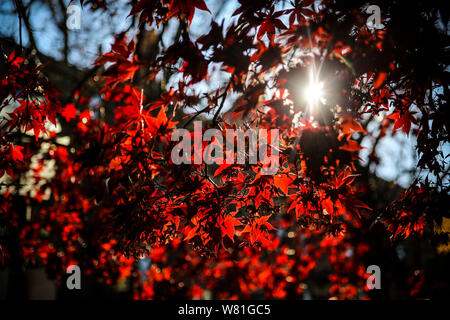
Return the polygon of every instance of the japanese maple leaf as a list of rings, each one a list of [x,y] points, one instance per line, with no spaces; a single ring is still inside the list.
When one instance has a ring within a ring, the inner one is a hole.
[[[279,174],[274,176],[274,185],[279,188],[283,191],[283,193],[287,195],[288,193],[289,186],[292,184],[293,180],[287,173],[281,173]]]
[[[274,8],[272,7],[269,13],[265,14],[263,17],[263,21],[261,25],[257,34],[257,39],[260,40],[266,33],[268,37],[267,38],[272,39],[275,33],[275,28],[282,29],[287,29],[287,28],[279,18],[284,13],[283,11],[279,11],[274,13]]]
[[[264,226],[269,230],[273,230],[274,228],[268,221],[271,216],[272,215],[267,215],[255,219],[256,224],[259,226]]]
[[[162,8],[161,1],[157,0],[139,0],[133,7],[129,15],[129,16],[136,15],[140,12],[140,18],[139,16],[140,23],[146,21],[150,24],[154,22],[153,15],[155,11],[157,11]]]
[[[221,225],[222,234],[225,235],[227,235],[234,243],[235,226],[240,225],[242,225],[238,218],[235,218],[231,216],[227,216],[224,221],[222,227]]]
[[[200,81],[206,77],[208,72],[208,64],[200,50],[197,45],[188,39],[188,35],[186,37],[182,42],[176,43],[169,47],[166,51],[164,55],[158,59],[159,63],[163,66],[169,63],[175,63],[181,58],[184,60],[183,65],[180,71],[192,77],[188,84],[192,84]]]
[[[196,8],[201,10],[210,12],[205,3],[204,0],[170,0],[169,8],[168,19],[173,16],[177,16],[178,15],[187,17],[189,24],[190,24],[193,18]]]
[[[355,152],[364,149],[364,147],[363,147],[355,141],[350,139],[348,139],[343,145],[339,147],[339,149],[344,150],[351,152]]]
[[[95,65],[102,65],[108,62],[113,63],[104,71],[103,75],[106,79],[106,85],[114,88],[118,83],[133,79],[135,72],[142,66],[134,54],[135,50],[135,43],[132,39],[127,45],[124,35],[120,35],[116,37],[115,42],[111,47],[111,52],[106,53],[96,60]]]
[[[305,21],[305,17],[309,17],[309,18],[314,16],[315,12],[307,7],[313,4],[315,0],[296,0],[290,3],[295,8],[285,10],[284,13],[286,14],[290,14],[289,17],[289,25],[292,26],[295,22],[296,18],[299,23]]]
[[[149,115],[148,114],[144,116],[144,119],[147,125],[155,132],[159,130],[164,131],[172,128],[177,122],[173,122],[168,119],[165,112],[163,107],[161,107],[156,117],[153,117]]]
[[[27,131],[31,129],[33,129],[36,141],[38,140],[40,132],[45,132],[43,133],[47,134],[47,130],[46,129],[43,125],[42,123],[43,123],[42,119],[36,118],[39,120],[32,119],[31,122],[31,126],[29,126],[27,127]]]
[[[250,223],[245,226],[241,233],[249,233],[250,243],[252,244],[256,242],[259,238],[261,235],[261,230],[256,226],[258,225],[254,223]]]
[[[76,118],[77,110],[72,102],[71,104],[67,104],[63,111],[62,110],[61,114],[65,119],[68,122],[70,122],[70,120]]]
[[[224,42],[222,31],[223,26],[219,26],[215,21],[212,21],[211,25],[211,29],[208,34],[201,36],[197,41],[197,43],[201,44],[202,46],[201,45],[202,50],[207,50],[211,47],[216,47],[220,44]]]
[[[356,215],[355,217],[361,218],[360,213],[359,214],[360,209],[365,209],[371,211],[373,210],[363,202],[361,200],[357,199],[354,197],[346,197],[341,195],[340,197],[340,201],[345,207],[348,212]]]
[[[13,50],[9,56],[8,61],[12,66],[14,66],[18,67],[20,63],[21,63],[26,60],[25,59],[21,57],[15,55],[15,51]]]
[[[269,69],[277,65],[281,62],[283,51],[283,49],[272,41],[270,43],[267,48],[262,41],[258,45],[258,50],[252,55],[251,59],[252,63],[256,61],[263,66],[263,70]]]
[[[132,87],[130,88],[131,94],[127,98],[126,102],[130,103],[125,106],[120,106],[115,109],[114,114],[115,120],[119,122],[125,122],[138,120],[141,116],[141,104],[144,98],[136,88]]]
[[[351,170],[347,167],[337,176],[333,179],[333,183],[332,183],[336,189],[339,189],[341,186],[346,185],[350,185],[355,179],[356,175],[352,174]]]
[[[22,154],[23,147],[21,146],[11,146],[11,155],[13,160],[17,162],[23,162],[23,152]]]
[[[345,115],[341,117],[341,125],[342,133],[345,134],[349,134],[355,132],[359,132],[366,133],[365,129],[351,116],[349,115]]]
[[[407,110],[406,112],[401,113],[400,111],[396,111],[393,113],[385,117],[390,119],[395,120],[393,130],[393,132],[399,129],[400,128],[402,128],[402,131],[408,135],[410,131],[412,123],[416,124],[418,120],[416,120],[413,115],[417,112]]]

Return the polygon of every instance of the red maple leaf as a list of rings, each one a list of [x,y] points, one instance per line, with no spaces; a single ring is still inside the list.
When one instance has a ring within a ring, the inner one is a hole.
[[[23,147],[21,146],[12,146],[11,144],[11,156],[14,161],[19,162],[23,162],[23,152],[22,154]]]
[[[389,119],[395,120],[393,130],[393,132],[401,128],[402,128],[402,131],[408,135],[410,131],[412,123],[416,124],[418,120],[416,120],[413,115],[417,112],[407,110],[407,111],[402,113],[399,111],[397,111],[385,117]]]
[[[287,29],[287,28],[279,18],[279,17],[283,15],[284,11],[279,11],[274,13],[274,7],[272,7],[269,13],[264,14],[262,17],[262,22],[258,32],[257,35],[258,40],[262,40],[261,39],[266,33],[268,37],[271,40],[275,34],[275,32],[276,28],[281,29]]]
[[[170,0],[169,8],[168,19],[174,16],[179,16],[181,17],[186,16],[188,20],[189,24],[191,23],[196,9],[197,8],[201,10],[210,12],[205,3],[204,0]]]
[[[225,235],[227,235],[234,243],[235,226],[242,225],[238,218],[236,218],[232,216],[227,216],[224,221],[222,227],[221,225],[222,234]]]
[[[72,102],[71,104],[67,104],[66,106],[61,113],[61,114],[65,119],[68,122],[72,119],[76,118],[77,110],[75,107],[75,106]]]

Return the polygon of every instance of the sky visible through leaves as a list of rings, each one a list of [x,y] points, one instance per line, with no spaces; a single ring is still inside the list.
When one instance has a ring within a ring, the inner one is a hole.
[[[107,10],[115,10],[115,15],[109,21],[98,11],[93,12],[85,7],[82,12],[81,25],[81,30],[74,30],[69,33],[72,44],[77,50],[70,50],[69,63],[82,68],[90,68],[98,55],[100,47],[102,53],[108,52],[114,39],[113,35],[129,28],[131,21],[127,7],[122,5],[128,1],[121,0],[111,3]],[[382,162],[375,168],[371,168],[380,177],[386,180],[394,182],[404,187],[408,186],[412,183],[417,160],[414,137],[405,135],[399,131],[396,135],[384,137],[377,146],[377,152]],[[51,18],[51,13],[45,8],[40,8],[38,3],[36,8],[32,8],[33,14],[30,18],[33,25],[38,26],[35,31],[38,47],[41,52],[57,59],[61,59],[60,52],[61,40],[61,36]],[[207,0],[205,2],[212,13],[200,10],[196,11],[190,27],[190,35],[194,41],[198,36],[207,32],[204,28],[213,19],[220,24],[223,20],[225,28],[234,18],[230,16],[238,6],[237,1],[229,1],[221,8],[221,1]],[[18,43],[18,23],[16,15],[5,15],[0,28],[0,33],[5,35],[12,34]],[[365,148],[360,151],[360,156],[362,163],[366,163],[374,138],[366,135],[360,144]],[[215,82],[223,81],[224,72],[216,71],[207,85],[203,82],[197,85],[199,92],[208,90],[208,86],[213,87]],[[176,21],[170,21],[168,29],[164,34],[163,43],[169,45],[172,37],[176,34]],[[13,10],[12,2],[6,1],[0,7],[3,11]],[[229,109],[233,100],[233,94],[225,103],[224,111]],[[23,32],[23,39],[24,45],[28,43],[27,33]],[[450,147],[447,143],[443,149],[447,155],[450,151]],[[176,83],[179,79],[172,77],[171,82]],[[66,0],[67,5],[70,0]],[[130,29],[131,34],[134,29]]]

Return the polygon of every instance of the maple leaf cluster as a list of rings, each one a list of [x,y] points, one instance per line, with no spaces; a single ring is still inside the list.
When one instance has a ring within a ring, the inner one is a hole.
[[[227,28],[213,20],[199,37],[193,38],[190,28],[197,9],[211,13],[204,0],[138,0],[128,10],[144,27],[155,28],[177,20],[180,34],[175,42],[148,60],[138,53],[137,36],[121,34],[116,36],[110,51],[98,57],[94,63],[99,70],[100,87],[94,96],[78,89],[68,103],[58,101],[59,92],[41,75],[43,66],[35,67],[13,51],[2,62],[0,109],[16,106],[2,117],[0,137],[0,175],[7,178],[2,190],[0,206],[2,228],[14,235],[20,249],[19,260],[29,266],[43,264],[52,277],[61,280],[68,265],[75,264],[98,281],[110,285],[132,277],[135,298],[183,297],[200,298],[213,293],[215,298],[298,298],[306,294],[309,280],[320,265],[326,265],[329,296],[346,299],[367,297],[365,258],[371,249],[372,224],[382,229],[391,241],[412,236],[432,238],[433,224],[449,214],[439,209],[447,202],[445,179],[438,178],[436,184],[416,180],[397,200],[381,205],[370,200],[370,187],[359,160],[363,137],[380,139],[399,130],[417,137],[420,167],[440,176],[445,167],[438,146],[448,140],[448,110],[443,107],[448,96],[448,87],[440,95],[433,86],[446,82],[435,70],[442,64],[435,62],[429,74],[414,64],[414,50],[402,52],[394,45],[400,34],[383,30],[370,31],[366,26],[362,9],[362,1],[352,1],[348,8],[334,1],[293,1],[288,8],[280,8],[278,1],[240,1]],[[170,156],[175,144],[172,137],[175,128],[192,129],[193,120],[208,113],[211,117],[200,130],[214,129],[223,134],[232,129],[280,129],[279,171],[271,176],[261,174],[262,164],[175,164]],[[325,85],[325,102],[312,110],[298,89],[307,86],[311,70],[318,72]],[[178,75],[169,88],[155,97],[147,90],[151,83],[171,73]],[[48,129],[49,123],[71,125],[70,143],[59,143],[62,133]],[[222,77],[218,88],[205,91],[215,65]],[[10,246],[0,242],[0,262],[6,264],[11,257]],[[368,127],[368,117],[383,117],[377,134]],[[152,262],[147,270],[139,272],[136,261],[147,256]],[[22,198],[31,215],[23,220],[17,200]],[[389,29],[398,18],[393,7]],[[108,5],[102,1],[89,1],[102,8]],[[104,110],[112,116],[106,119],[100,115]],[[195,113],[184,113],[187,108],[196,108]],[[418,43],[404,44],[414,49]]]

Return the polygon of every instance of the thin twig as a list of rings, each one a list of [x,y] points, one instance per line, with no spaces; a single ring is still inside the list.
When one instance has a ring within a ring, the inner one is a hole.
[[[227,97],[227,93],[231,85],[233,77],[233,75],[232,75],[229,81],[224,93],[223,98],[220,105],[213,118],[213,125],[216,125],[218,116],[222,109],[224,105],[224,103]]]

